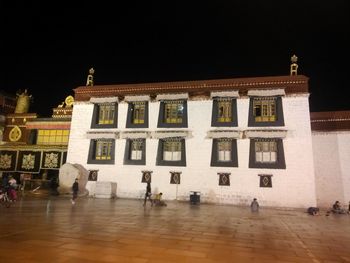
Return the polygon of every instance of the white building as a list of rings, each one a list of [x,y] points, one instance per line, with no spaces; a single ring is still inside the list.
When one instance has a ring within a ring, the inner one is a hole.
[[[336,200],[340,201],[342,205],[347,205],[350,200],[350,147],[350,111],[340,111],[336,112],[315,112],[311,113],[311,121],[314,159],[315,169],[317,204],[322,207],[330,207]]]
[[[308,78],[301,75],[282,76],[159,83],[116,85],[89,85],[76,88],[68,151],[67,162],[74,164],[81,164],[93,174],[97,174],[97,181],[89,181],[87,187],[92,195],[101,189],[95,189],[95,183],[116,184],[116,195],[120,198],[139,198],[145,191],[146,186],[143,182],[151,180],[152,192],[163,192],[164,199],[188,200],[192,191],[200,192],[200,202],[239,204],[247,205],[255,196],[263,206],[298,207],[316,206],[315,175],[310,122]]]

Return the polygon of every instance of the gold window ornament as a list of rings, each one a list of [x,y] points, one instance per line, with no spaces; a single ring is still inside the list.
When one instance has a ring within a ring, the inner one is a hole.
[[[183,119],[184,106],[184,102],[182,101],[166,101],[164,106],[165,114],[164,112],[164,117],[165,123],[182,123]]]
[[[21,138],[22,134],[21,130],[17,125],[15,126],[14,126],[11,130],[9,134],[9,137],[10,141],[14,142],[19,140]]]
[[[109,104],[100,104],[99,107],[99,115],[98,124],[112,124],[114,123],[115,109],[115,104],[111,103],[107,103]]]
[[[111,140],[97,140],[96,142],[96,146],[95,159],[98,160],[111,160],[112,142]]]
[[[263,98],[254,98],[253,103],[253,114],[256,122],[273,122],[277,121],[276,106],[276,98],[270,97],[272,98],[268,98],[267,97]]]
[[[132,102],[132,123],[135,124],[144,124],[145,120],[145,102]]]
[[[217,112],[218,116],[217,122],[231,122],[232,120],[232,100],[230,99],[218,99],[218,108],[217,106],[218,114]]]

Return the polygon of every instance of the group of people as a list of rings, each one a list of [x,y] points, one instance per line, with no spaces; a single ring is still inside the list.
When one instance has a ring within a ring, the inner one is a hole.
[[[350,203],[349,201],[349,205],[348,209],[343,209],[339,201],[334,201],[336,202],[332,205],[331,209],[326,212],[326,216],[328,216],[332,213],[337,214],[350,214]],[[307,213],[311,215],[319,215],[320,213],[320,211],[318,207],[310,207],[307,209]]]

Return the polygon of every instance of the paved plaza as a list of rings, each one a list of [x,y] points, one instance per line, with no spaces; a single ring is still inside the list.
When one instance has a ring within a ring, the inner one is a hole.
[[[252,214],[248,207],[203,204],[191,205],[187,202],[168,202],[168,207],[153,207],[149,204],[144,208],[141,200],[79,198],[75,206],[70,203],[69,197],[33,197],[25,196],[17,203],[9,208],[0,206],[0,262],[20,262],[29,263],[80,262],[84,263],[95,262],[133,262],[137,263],[156,262],[178,262],[201,263],[228,262],[350,262],[350,215],[330,215],[310,216],[301,210],[274,209],[261,207],[259,214]]]

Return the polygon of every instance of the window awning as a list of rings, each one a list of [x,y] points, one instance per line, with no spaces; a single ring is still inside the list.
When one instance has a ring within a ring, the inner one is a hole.
[[[91,99],[90,97],[90,102],[93,103],[118,103],[119,101],[118,97],[92,97]]]
[[[283,88],[280,88],[276,89],[256,89],[248,90],[248,96],[263,96],[261,97],[270,96],[285,96],[285,90]]]
[[[157,101],[164,100],[176,100],[183,99],[187,100],[189,97],[188,93],[179,93],[177,94],[161,94],[157,95],[156,99]]]
[[[287,130],[246,130],[244,133],[245,137],[248,138],[285,138],[287,135]]]
[[[211,96],[210,94],[211,99],[215,97],[239,97],[239,93],[238,90],[235,90],[231,91],[223,91],[211,92]]]
[[[190,131],[176,131],[172,130],[174,131],[157,131],[152,133],[152,138],[157,139],[167,138],[176,137],[191,138],[192,136],[192,132]]]
[[[207,132],[207,138],[217,139],[218,138],[232,138],[239,139],[241,136],[241,132],[237,130],[212,130]]]
[[[145,138],[149,138],[150,136],[150,132],[144,131],[139,131],[135,132],[129,131],[125,131],[120,133],[120,139],[132,139]]]
[[[89,139],[117,139],[119,134],[119,132],[113,131],[87,131],[86,136]]]
[[[148,101],[150,100],[150,96],[148,95],[141,95],[137,96],[126,96],[124,97],[124,101],[128,102],[139,101]]]

